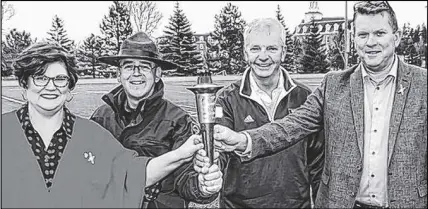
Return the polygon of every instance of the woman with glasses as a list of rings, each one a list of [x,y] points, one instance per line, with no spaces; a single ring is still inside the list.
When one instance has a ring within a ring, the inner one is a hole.
[[[73,58],[62,48],[56,44],[50,43],[36,43],[23,51],[13,64],[20,86],[24,89],[23,97],[27,102],[20,109],[2,115],[2,207],[39,208],[72,208],[113,207],[140,208],[146,185],[150,186],[156,183],[182,164],[191,160],[194,152],[204,147],[195,136],[191,137],[181,146],[175,150],[155,158],[138,157],[136,152],[126,149],[107,131],[97,124],[91,121],[74,115],[64,105],[73,98],[71,92],[75,86],[78,79]]]

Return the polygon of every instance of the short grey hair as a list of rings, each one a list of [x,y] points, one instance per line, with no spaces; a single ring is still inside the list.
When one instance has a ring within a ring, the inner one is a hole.
[[[271,28],[279,28],[281,32],[280,37],[282,46],[285,46],[286,36],[286,32],[283,26],[277,19],[271,18],[259,18],[252,21],[252,22],[248,24],[244,32],[244,48],[246,47],[248,43],[247,39],[250,33],[255,32],[266,32],[270,34]]]

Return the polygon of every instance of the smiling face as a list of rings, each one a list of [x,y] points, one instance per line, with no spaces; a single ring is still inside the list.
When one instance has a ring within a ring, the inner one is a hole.
[[[120,81],[129,99],[133,100],[138,101],[150,95],[148,95],[154,87],[155,83],[159,81],[161,71],[159,67],[153,62],[145,60],[133,59],[125,59],[120,61]]]
[[[55,62],[46,64],[46,70],[43,75],[38,75],[30,76],[28,82],[28,87],[26,92],[26,96],[29,103],[33,107],[40,113],[44,115],[51,115],[59,111],[64,105],[66,101],[67,94],[70,90],[68,86],[68,79],[69,77],[65,66],[63,62]],[[50,79],[44,87],[45,82],[46,83],[47,78],[55,78],[56,79],[55,83],[59,86],[54,86],[54,81]]]
[[[281,32],[280,28],[271,26],[262,28],[264,30],[257,30],[249,33],[246,39],[245,50],[245,57],[251,68],[256,76],[264,78],[268,77],[272,75],[279,69],[281,62],[285,55],[284,48],[282,43]]]
[[[389,22],[389,14],[385,12],[373,15],[369,15],[357,14],[355,21],[355,43],[358,55],[360,56],[364,65],[369,69],[377,72],[385,70],[392,64],[394,57],[395,47],[399,46],[401,35],[399,31],[394,32],[390,23]]]

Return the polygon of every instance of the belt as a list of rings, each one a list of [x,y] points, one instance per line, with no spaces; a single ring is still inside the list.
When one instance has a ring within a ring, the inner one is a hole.
[[[378,206],[370,205],[359,202],[355,202],[353,209],[354,208],[361,208],[376,209],[388,209],[388,207]]]

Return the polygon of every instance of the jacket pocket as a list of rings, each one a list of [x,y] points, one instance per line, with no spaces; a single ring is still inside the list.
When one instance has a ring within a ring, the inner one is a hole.
[[[419,197],[425,197],[427,194],[427,180],[422,180],[419,185],[417,189],[418,191]]]

